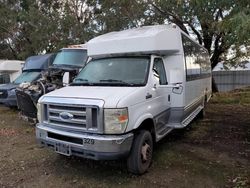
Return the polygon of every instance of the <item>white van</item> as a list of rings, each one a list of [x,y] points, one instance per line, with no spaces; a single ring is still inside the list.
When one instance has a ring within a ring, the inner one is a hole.
[[[52,92],[41,97],[38,106],[38,116],[39,122],[36,127],[36,137],[41,144],[52,149],[56,152],[68,156],[72,155],[99,160],[119,159],[126,156],[129,171],[136,174],[143,174],[151,164],[153,148],[153,143],[157,142],[175,128],[182,128],[188,125],[203,109],[211,94],[211,71],[209,57],[207,51],[178,28],[170,25],[161,25],[157,26],[150,26],[118,32],[113,32],[96,37],[88,42],[88,54],[92,59],[82,70],[70,86]]]
[[[22,68],[24,64],[24,61],[12,60],[0,60],[0,84],[7,84],[13,82],[22,72]]]

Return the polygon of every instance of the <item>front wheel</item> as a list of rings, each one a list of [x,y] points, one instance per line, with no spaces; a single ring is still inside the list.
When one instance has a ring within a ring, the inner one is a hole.
[[[145,130],[141,130],[137,136],[135,137],[131,150],[130,154],[128,158],[127,163],[128,171],[134,174],[140,175],[146,172],[150,165],[151,165],[153,149],[153,141],[152,136],[149,131]]]

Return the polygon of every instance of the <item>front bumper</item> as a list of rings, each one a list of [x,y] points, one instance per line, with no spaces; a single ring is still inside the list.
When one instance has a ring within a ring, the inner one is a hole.
[[[8,107],[16,107],[17,105],[17,100],[15,99],[9,99],[11,100],[7,100],[3,102],[4,105]]]
[[[9,98],[10,97],[3,99],[0,100],[0,103],[8,107],[16,107],[17,106],[17,102],[16,98],[13,97]]]
[[[130,151],[133,140],[133,133],[130,133],[122,135],[101,135],[86,133],[76,133],[63,131],[48,127],[44,124],[38,123],[36,127],[36,137],[39,143],[54,150],[58,152],[57,147],[58,144],[63,144],[67,146],[68,153],[65,155],[71,155],[98,160],[112,160],[127,157]]]

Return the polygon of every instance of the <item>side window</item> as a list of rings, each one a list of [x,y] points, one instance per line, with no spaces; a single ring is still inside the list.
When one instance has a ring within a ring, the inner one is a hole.
[[[203,51],[202,49],[200,58],[201,68],[201,74],[210,74],[211,72],[211,65],[208,53],[204,50]]]
[[[184,52],[186,69],[186,80],[189,81],[204,78],[211,75],[211,63],[209,57],[209,55],[207,51],[193,42],[188,38],[186,36],[182,35],[182,39]]]
[[[186,77],[187,81],[192,80],[199,77],[201,73],[200,59],[198,58],[199,56],[199,50],[200,50],[198,46],[193,43],[193,42],[183,35],[182,37],[183,43],[184,52],[186,65]]]
[[[0,84],[5,84],[10,83],[10,75],[8,74],[1,74],[0,77]]]
[[[156,58],[154,59],[153,72],[155,77],[159,79],[159,84],[161,85],[165,85],[167,84],[167,80],[163,61],[161,58]]]

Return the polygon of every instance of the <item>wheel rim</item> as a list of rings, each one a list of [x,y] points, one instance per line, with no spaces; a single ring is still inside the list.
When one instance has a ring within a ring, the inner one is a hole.
[[[141,149],[141,157],[142,163],[146,163],[150,161],[151,161],[151,157],[152,149],[150,145],[149,146],[148,141],[144,141],[144,142]]]

